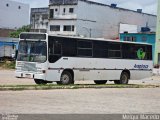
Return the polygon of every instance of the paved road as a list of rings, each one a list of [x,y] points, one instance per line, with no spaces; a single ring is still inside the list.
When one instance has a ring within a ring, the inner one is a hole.
[[[0,70],[0,85],[30,85],[34,84],[35,86],[34,80],[32,79],[25,79],[15,78],[14,74],[14,70]],[[143,80],[130,80],[129,83],[132,84],[160,84],[160,76],[153,76],[155,77],[145,79]],[[75,84],[94,84],[94,82],[92,81],[76,81]],[[109,84],[113,84],[113,82],[108,82]]]
[[[89,113],[93,114],[97,114],[124,113],[136,113],[134,114],[141,113],[160,113],[160,89],[156,88],[154,89],[150,88],[150,89],[146,88],[144,89],[86,89],[64,90],[55,90],[33,91],[8,91],[0,92],[0,113],[15,113],[13,114],[22,113],[34,114],[48,113],[53,114],[51,113],[60,114],[78,113],[85,114]]]

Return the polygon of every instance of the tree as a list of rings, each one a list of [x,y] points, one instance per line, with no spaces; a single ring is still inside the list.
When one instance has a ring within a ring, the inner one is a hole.
[[[15,38],[19,38],[19,34],[22,32],[29,32],[31,28],[30,25],[25,25],[27,26],[23,26],[15,31],[10,33],[10,37]]]

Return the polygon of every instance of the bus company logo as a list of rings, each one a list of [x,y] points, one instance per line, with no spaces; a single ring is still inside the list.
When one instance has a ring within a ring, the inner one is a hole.
[[[146,51],[145,53],[141,47],[139,50],[138,48],[137,55],[138,59],[144,59],[146,55]]]
[[[149,65],[142,65],[144,64],[140,65],[135,64],[134,68],[143,69],[148,69],[149,67]]]

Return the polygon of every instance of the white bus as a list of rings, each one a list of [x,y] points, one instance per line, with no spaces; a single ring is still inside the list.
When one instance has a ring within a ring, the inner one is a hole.
[[[45,84],[55,82],[58,84],[65,84],[63,85],[73,84],[77,80],[83,81],[88,80],[93,80],[97,84],[105,84],[108,80],[113,81],[117,84],[128,84],[129,79],[136,80],[146,78],[152,75],[153,62],[152,61],[152,45],[148,44],[128,42],[123,42],[110,40],[89,38],[72,37],[58,36],[51,36],[47,34],[37,33],[21,33],[16,64],[16,77],[29,78],[33,78],[36,84]]]

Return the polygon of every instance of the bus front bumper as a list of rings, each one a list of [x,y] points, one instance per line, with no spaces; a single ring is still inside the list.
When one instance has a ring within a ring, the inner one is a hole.
[[[15,77],[19,78],[23,78],[34,79],[38,79],[45,80],[45,74],[41,73],[34,73],[26,72],[22,71],[24,72],[20,71],[16,71],[15,73]]]

